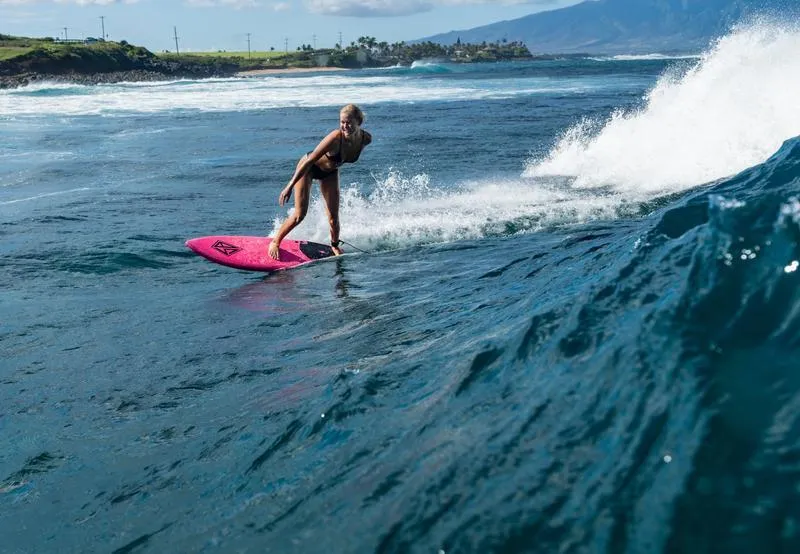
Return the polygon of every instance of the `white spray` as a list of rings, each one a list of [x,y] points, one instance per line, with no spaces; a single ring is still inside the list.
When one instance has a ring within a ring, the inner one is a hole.
[[[588,121],[569,129],[546,159],[530,161],[524,175],[530,177],[573,176],[575,188],[609,186],[633,199],[682,190],[734,174],[763,161],[776,151],[784,140],[800,134],[800,55],[800,30],[786,25],[760,23],[738,29],[720,40],[684,76],[664,75],[646,97],[642,109],[624,113],[616,113],[605,123]]]

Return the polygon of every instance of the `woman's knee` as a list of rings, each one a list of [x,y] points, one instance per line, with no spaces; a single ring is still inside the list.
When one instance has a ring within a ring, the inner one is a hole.
[[[307,210],[295,210],[295,211],[291,217],[295,225],[299,224],[303,221],[306,216],[307,212]]]

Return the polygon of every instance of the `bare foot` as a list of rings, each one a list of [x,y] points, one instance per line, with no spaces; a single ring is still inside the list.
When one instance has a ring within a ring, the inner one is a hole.
[[[339,256],[343,254],[343,252],[341,248],[332,246],[331,248],[335,256]]]
[[[280,260],[279,247],[279,242],[273,241],[272,241],[269,246],[268,254],[272,258],[279,261]]]

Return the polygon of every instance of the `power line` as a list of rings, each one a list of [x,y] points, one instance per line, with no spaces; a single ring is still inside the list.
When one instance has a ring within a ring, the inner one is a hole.
[[[178,40],[177,29],[175,25],[174,28],[174,37],[176,50],[176,54],[179,54],[179,45]]]

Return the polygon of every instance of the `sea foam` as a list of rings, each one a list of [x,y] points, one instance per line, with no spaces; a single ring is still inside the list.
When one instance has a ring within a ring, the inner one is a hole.
[[[549,183],[526,179],[493,179],[462,183],[457,189],[440,187],[425,173],[407,175],[394,169],[377,177],[372,193],[364,194],[360,186],[342,184],[340,215],[343,229],[343,238],[360,248],[383,250],[410,246],[531,232],[559,225],[578,223],[617,216],[625,201],[620,195],[575,190]],[[329,229],[324,203],[315,190],[306,219],[297,235],[320,242],[329,241]],[[280,226],[282,217],[273,222],[273,236]]]
[[[89,115],[120,116],[144,113],[188,112],[246,112],[270,109],[338,106],[343,98],[362,105],[392,102],[409,103],[439,101],[489,100],[543,93],[562,92],[566,94],[587,92],[586,87],[567,80],[558,83],[542,78],[520,79],[509,87],[507,81],[487,80],[460,83],[433,78],[422,81],[388,73],[377,76],[354,74],[346,75],[274,76],[207,80],[108,84],[91,86],[38,83],[34,86],[0,92],[0,120],[15,117],[67,117]]]
[[[523,175],[530,177],[568,176],[574,178],[574,187],[612,187],[634,197],[676,192],[734,174],[763,161],[778,149],[784,140],[800,134],[800,105],[796,94],[800,87],[800,29],[792,25],[762,22],[740,27],[718,41],[686,72],[666,72],[648,93],[639,109],[615,112],[607,121],[586,120],[565,131],[560,140],[545,158],[530,160]]]

